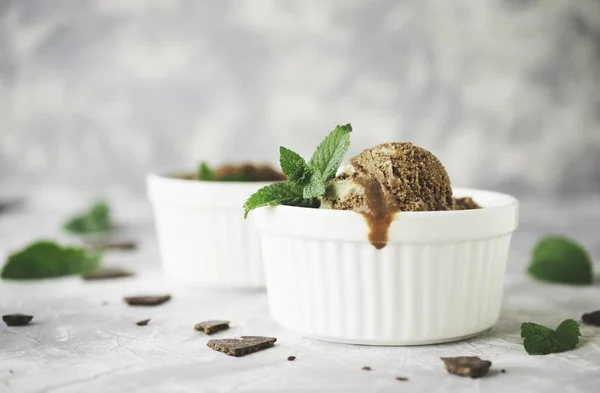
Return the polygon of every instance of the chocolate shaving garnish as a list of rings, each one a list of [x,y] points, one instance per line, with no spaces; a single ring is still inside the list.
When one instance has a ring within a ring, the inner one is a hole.
[[[294,361],[296,358],[296,356],[295,356],[291,355],[293,356],[288,356],[287,360],[290,361]]]
[[[141,320],[137,322],[136,323],[137,326],[144,326],[148,325],[148,324],[151,319],[144,319],[146,320]]]
[[[171,299],[171,295],[166,295],[162,296],[143,296],[125,297],[124,300],[126,303],[132,306],[155,306],[163,304]]]
[[[363,365],[362,370],[366,371],[370,371],[372,370],[370,366],[364,366]]]
[[[212,320],[210,321],[200,322],[193,327],[197,331],[203,331],[205,334],[210,335],[217,332],[229,329],[229,321]]]
[[[239,357],[249,354],[272,347],[277,340],[278,339],[272,337],[252,336],[243,336],[238,339],[214,339],[208,341],[207,346],[216,351],[224,352],[226,354],[230,356]]]
[[[465,377],[478,378],[487,374],[492,364],[490,361],[482,360],[478,357],[472,356],[465,356],[461,357],[443,357],[440,359],[444,362],[446,369],[449,373]]]
[[[465,198],[453,198],[454,202],[454,210],[465,210],[478,209],[482,207],[471,198],[469,197],[463,197]]]
[[[589,313],[587,313],[583,314],[581,318],[583,323],[587,324],[600,327],[600,310]]]
[[[2,318],[4,322],[5,322],[7,326],[24,326],[29,324],[33,318],[33,316],[29,315],[22,314],[16,313],[18,314],[13,314],[3,315]]]
[[[123,269],[117,268],[107,268],[97,271],[85,274],[82,277],[83,279],[88,281],[95,280],[103,280],[121,278],[129,277],[134,276],[134,273]]]
[[[396,377],[395,379],[399,381],[408,381],[409,379],[405,377]]]

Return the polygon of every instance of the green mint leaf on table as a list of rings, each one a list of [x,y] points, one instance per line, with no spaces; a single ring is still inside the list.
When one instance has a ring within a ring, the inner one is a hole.
[[[282,171],[287,177],[288,181],[304,185],[310,178],[311,174],[311,170],[305,160],[300,155],[293,151],[282,146],[280,149],[280,163]]]
[[[327,181],[334,177],[337,170],[340,166],[350,144],[350,135],[352,128],[350,124],[342,126],[337,126],[321,143],[317,148],[309,162],[309,167],[313,169],[317,169]]]
[[[288,182],[280,182],[271,184],[260,189],[255,193],[251,195],[244,205],[245,212],[244,217],[246,218],[250,211],[259,207],[275,205],[293,201],[302,198],[302,188],[294,185]]]
[[[591,260],[585,249],[574,241],[568,238],[561,236],[551,236],[541,239],[534,249],[531,263],[528,269],[529,274],[535,278],[545,281],[569,284],[591,284],[593,280],[593,269]]]
[[[521,324],[521,337],[524,339],[523,344],[527,353],[531,355],[544,355],[563,352],[575,349],[579,341],[580,332],[578,323],[571,319],[563,321],[555,330],[533,323],[529,322]]]
[[[249,212],[254,209],[265,206],[283,205],[307,207],[319,207],[320,199],[325,193],[327,185],[335,176],[337,170],[341,163],[350,143],[350,133],[352,129],[351,124],[338,126],[319,144],[308,165],[302,157],[293,151],[284,147],[280,147],[280,165],[288,180],[284,182],[270,185],[261,189],[249,197],[244,206],[244,217],[246,218]]]
[[[211,181],[215,180],[216,176],[215,173],[206,162],[201,162],[198,169],[198,173],[197,176],[199,180]]]
[[[110,208],[106,202],[95,202],[87,212],[75,216],[68,220],[64,225],[64,229],[71,233],[80,234],[103,232],[109,231],[112,227],[110,215]]]
[[[1,277],[5,279],[40,279],[64,276],[69,275],[90,273],[98,267],[102,253],[87,250],[83,248],[73,247],[63,247],[54,242],[48,241],[38,241],[28,246],[20,251],[14,253],[9,256],[1,272]]]

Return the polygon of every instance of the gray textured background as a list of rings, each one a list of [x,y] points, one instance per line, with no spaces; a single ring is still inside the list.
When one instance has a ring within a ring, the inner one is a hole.
[[[25,185],[56,185],[99,190],[113,186],[142,190],[145,172],[152,169],[193,167],[198,160],[277,160],[277,145],[284,144],[307,156],[334,124],[351,122],[354,127],[352,154],[383,141],[410,140],[431,150],[444,162],[455,185],[493,188],[518,193],[592,193],[600,191],[600,1],[520,0],[294,1],[92,0],[54,1],[0,0],[0,187],[4,190]]]

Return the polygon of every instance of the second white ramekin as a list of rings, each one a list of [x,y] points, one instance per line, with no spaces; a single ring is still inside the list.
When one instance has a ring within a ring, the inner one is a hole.
[[[504,194],[479,190],[455,189],[455,196],[470,196],[484,208],[475,210],[426,212],[398,212],[389,228],[389,243],[381,250],[376,249],[368,242],[368,227],[363,217],[355,212],[282,206],[260,209],[251,213],[260,228],[267,279],[267,288],[272,316],[280,325],[312,337],[337,342],[376,345],[414,345],[438,343],[458,340],[476,335],[492,327],[499,317],[507,258],[511,236],[518,224],[518,203],[516,199]]]
[[[250,221],[243,218],[243,204],[249,196],[260,188],[271,183],[263,182],[226,182],[189,180],[152,174],[147,177],[148,196],[152,203],[163,270],[167,276],[178,281],[209,287],[224,288],[263,288],[265,284],[264,269],[261,254],[258,230]]]

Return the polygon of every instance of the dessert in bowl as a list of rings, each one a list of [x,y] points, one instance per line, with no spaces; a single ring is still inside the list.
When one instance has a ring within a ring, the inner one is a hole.
[[[433,154],[410,143],[388,143],[366,150],[341,168],[339,154],[330,160],[311,159],[308,163],[298,161],[308,174],[302,178],[287,173],[302,173],[285,165],[282,152],[282,167],[288,176],[287,182],[267,187],[271,192],[261,190],[248,199],[246,210],[262,207],[251,214],[260,229],[270,307],[273,318],[282,325],[311,337],[338,342],[377,345],[411,345],[441,343],[471,337],[492,327],[498,319],[502,297],[504,276],[510,240],[518,221],[518,202],[511,196],[489,191],[452,188],[446,170]],[[349,143],[350,128],[338,128],[323,142],[331,152]],[[287,190],[270,199],[276,187],[281,189],[296,178],[301,187],[290,183]],[[343,130],[349,142],[336,143]],[[339,169],[332,174],[324,161]],[[302,207],[317,204],[319,208]],[[324,187],[313,184],[323,181]]]
[[[258,231],[254,225],[240,218],[241,207],[249,194],[276,181],[285,179],[282,173],[264,165],[223,165],[213,170],[205,164],[201,164],[196,174],[152,174],[148,176],[147,183],[148,195],[153,207],[160,254],[163,271],[168,277],[177,281],[209,287],[226,288],[265,288],[265,279]]]

